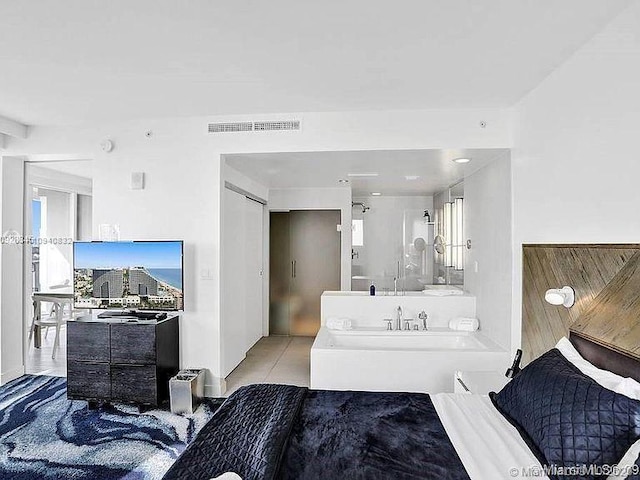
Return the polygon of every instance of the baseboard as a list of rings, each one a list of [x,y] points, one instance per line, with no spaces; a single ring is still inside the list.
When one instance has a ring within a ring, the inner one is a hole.
[[[0,373],[0,385],[4,385],[4,384],[9,382],[24,375],[25,371],[24,365],[20,366],[8,371]]]
[[[213,377],[213,384],[205,384],[205,397],[219,397],[223,396],[227,389],[226,384],[225,378]]]

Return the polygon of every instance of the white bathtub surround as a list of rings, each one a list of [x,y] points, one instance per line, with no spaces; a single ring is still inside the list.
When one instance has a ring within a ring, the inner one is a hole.
[[[429,315],[427,321],[429,328],[440,327],[447,327],[451,319],[458,317],[476,317],[476,297],[466,294],[451,296],[428,296],[420,292],[408,292],[404,295],[382,295],[370,296],[368,292],[324,292],[321,299],[321,324],[326,325],[327,320],[331,318],[350,318],[354,328],[373,327],[371,328],[386,327],[385,319],[392,319],[394,330],[396,326],[397,307],[401,307],[403,319],[411,319],[415,322],[411,327],[416,324],[422,329],[422,323],[418,318],[419,312],[424,311]]]
[[[450,320],[448,325],[449,329],[456,331],[460,331],[473,332],[479,330],[479,322],[477,318],[465,317],[458,317]]]
[[[319,389],[422,392],[433,393],[454,391],[454,372],[458,370],[476,371],[481,370],[500,370],[508,366],[509,353],[478,332],[455,332],[445,328],[432,328],[427,331],[386,331],[384,327],[372,328],[355,328],[350,331],[332,331],[324,327],[319,331],[311,350],[311,388]]]
[[[422,291],[423,295],[440,296],[446,296],[463,295],[464,293],[463,289],[452,285],[425,285]]]
[[[326,320],[326,327],[331,330],[352,330],[352,323],[351,319],[347,318],[341,318],[331,317]]]

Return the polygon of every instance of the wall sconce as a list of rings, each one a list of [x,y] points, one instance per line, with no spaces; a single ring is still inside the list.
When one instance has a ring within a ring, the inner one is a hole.
[[[575,301],[575,292],[571,286],[565,286],[560,289],[550,289],[546,291],[545,295],[545,299],[549,304],[556,305],[562,305],[567,308],[569,308],[574,305]]]

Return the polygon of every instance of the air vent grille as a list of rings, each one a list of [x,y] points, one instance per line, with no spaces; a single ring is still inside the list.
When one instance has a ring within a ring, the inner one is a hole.
[[[254,131],[272,131],[295,130],[300,130],[300,120],[293,120],[291,121],[266,121],[254,122]]]
[[[225,122],[223,123],[212,123],[208,125],[208,133],[221,133],[240,132],[253,131],[253,122]]]
[[[245,122],[228,122],[212,123],[208,124],[208,133],[226,133],[260,131],[299,131],[301,127],[301,120],[278,120],[276,121],[259,121],[253,122],[249,121]]]

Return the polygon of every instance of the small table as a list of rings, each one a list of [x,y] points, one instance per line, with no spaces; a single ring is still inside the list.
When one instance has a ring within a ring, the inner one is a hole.
[[[498,392],[511,380],[505,376],[503,372],[493,371],[456,371],[454,375],[454,393],[463,393],[487,395],[491,391]]]
[[[73,293],[51,292],[33,292],[32,295],[34,311],[34,319],[41,319],[42,312],[41,307],[42,302],[53,303],[56,307],[56,315],[63,316],[65,306],[68,305],[72,308],[73,301],[74,297]],[[41,341],[40,326],[36,324],[34,328],[34,348],[41,348]]]

